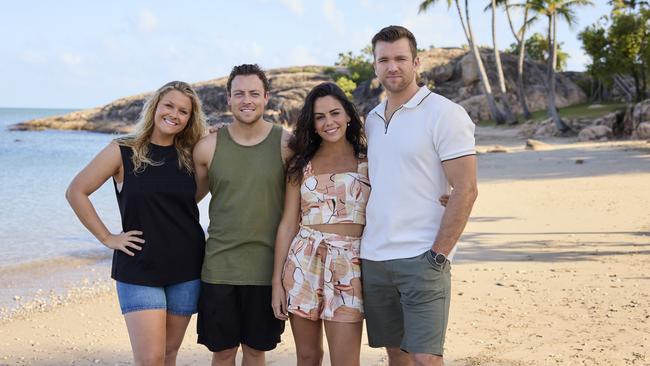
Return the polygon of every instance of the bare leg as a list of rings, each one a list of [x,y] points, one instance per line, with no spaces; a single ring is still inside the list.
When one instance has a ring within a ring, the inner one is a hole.
[[[413,362],[411,358],[408,353],[404,352],[398,347],[386,347],[387,352],[389,360],[389,366],[413,366]]]
[[[124,315],[128,331],[134,358],[135,365],[142,366],[163,365],[165,356],[166,322],[167,313],[165,309],[154,309],[152,310],[146,310],[130,312]]]
[[[413,355],[413,359],[416,366],[443,366],[443,357],[435,355],[427,354],[417,353]]]
[[[242,366],[265,366],[265,351],[257,350],[246,345],[242,344],[243,357],[242,360]]]
[[[168,312],[166,322],[166,338],[165,361],[165,366],[175,366],[178,352],[183,340],[186,329],[192,316],[182,316],[170,314]]]
[[[362,333],[362,322],[352,323],[325,321],[325,330],[328,342],[331,364],[333,366],[360,366],[360,353]]]
[[[232,348],[217,352],[213,352],[212,362],[211,365],[214,366],[235,366],[235,360],[237,353],[238,347],[234,347]]]
[[[293,336],[296,347],[297,366],[321,366],[323,358],[323,352],[322,321],[314,321],[291,314],[290,319]]]

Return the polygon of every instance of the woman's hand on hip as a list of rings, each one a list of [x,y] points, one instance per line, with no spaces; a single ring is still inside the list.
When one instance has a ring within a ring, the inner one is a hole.
[[[128,232],[123,232],[118,235],[110,234],[102,240],[102,243],[109,248],[115,250],[119,250],[125,253],[130,256],[136,255],[130,250],[135,250],[139,251],[142,250],[142,246],[135,244],[138,243],[145,244],[145,240],[137,236],[144,234],[140,231],[136,230],[133,230]]]

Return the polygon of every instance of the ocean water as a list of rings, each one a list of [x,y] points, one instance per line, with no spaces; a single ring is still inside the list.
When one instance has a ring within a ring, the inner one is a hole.
[[[0,111],[0,166],[2,170],[0,177],[0,213],[0,268],[25,264],[64,255],[71,255],[99,249],[94,239],[76,219],[64,196],[65,189],[76,173],[80,170],[105,146],[113,139],[114,135],[83,132],[55,131],[7,131],[8,126],[17,122],[50,115],[65,114],[71,110],[41,109],[2,109]],[[107,182],[91,198],[98,212],[109,228],[119,229],[119,213],[111,184]]]
[[[40,297],[65,294],[70,289],[98,281],[109,280],[111,251],[96,240],[80,223],[64,197],[65,190],[72,179],[87,163],[117,135],[75,131],[9,131],[8,126],[23,121],[47,116],[69,113],[71,109],[46,109],[0,108],[0,319],[20,307]],[[100,217],[112,232],[120,232],[120,217],[112,182],[110,179],[90,197]],[[207,224],[207,199],[200,206],[203,227]]]

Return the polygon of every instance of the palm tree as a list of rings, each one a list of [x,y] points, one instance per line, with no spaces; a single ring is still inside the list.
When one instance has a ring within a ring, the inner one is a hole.
[[[485,9],[491,8],[492,22],[492,33],[493,49],[498,78],[501,101],[504,109],[507,124],[515,124],[518,122],[511,109],[510,104],[507,98],[507,92],[501,59],[497,44],[496,31],[496,12],[497,0],[491,0],[490,4]]]
[[[571,27],[575,24],[576,16],[574,8],[578,6],[593,5],[592,0],[529,0],[531,9],[541,15],[547,17],[548,21],[548,31],[547,35],[549,48],[549,56],[547,80],[548,100],[548,111],[557,129],[561,134],[570,131],[570,127],[563,122],[559,116],[555,101],[555,73],[557,65],[557,20],[559,16],[566,21]]]
[[[530,9],[526,1],[520,4],[513,4],[509,3],[509,0],[496,0],[496,6],[500,6],[504,8],[508,20],[508,24],[513,35],[517,43],[519,54],[518,53],[517,74],[517,94],[523,114],[525,119],[530,119],[532,116],[527,104],[525,95],[524,74],[524,61],[526,52],[525,45],[526,37],[525,35],[528,28],[531,24],[537,20],[536,16],[529,18],[529,11]],[[524,12],[523,15],[523,22],[518,31],[515,31],[510,11],[510,7],[522,7]]]
[[[497,106],[487,74],[483,63],[480,54],[478,47],[474,41],[474,36],[472,32],[468,7],[468,0],[464,0],[465,6],[465,17],[463,17],[459,0],[454,0],[461,24],[464,33],[478,68],[480,77],[483,87],[491,117],[495,120],[497,124],[501,124],[505,123],[505,118]],[[437,0],[424,0],[419,7],[419,13],[427,11],[428,8],[437,2]],[[452,4],[452,0],[447,0],[448,9]]]
[[[650,4],[648,1],[642,0],[609,0],[608,4],[613,6],[614,12],[619,11],[623,11],[627,10],[629,13],[633,13],[638,6],[639,10],[645,6],[649,6]]]

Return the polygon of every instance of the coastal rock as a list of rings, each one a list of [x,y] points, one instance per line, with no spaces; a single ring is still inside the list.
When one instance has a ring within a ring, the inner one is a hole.
[[[479,80],[479,72],[477,64],[471,52],[469,52],[460,60],[462,80],[465,86],[469,85]]]
[[[475,95],[458,102],[467,112],[473,120],[487,120],[491,117],[488,109],[487,102],[486,98],[481,95]]]
[[[34,120],[15,125],[11,129],[20,130],[62,129],[67,130],[86,130],[99,132],[120,133],[127,133],[132,132],[144,104],[152,93],[147,93],[119,99],[102,107],[75,112],[65,115]],[[270,98],[264,117],[268,120],[275,123],[285,123],[289,121],[295,121],[308,91],[321,82],[331,80],[328,76],[323,73],[324,67],[309,66],[268,70],[267,74],[270,85]],[[205,115],[210,124],[231,122],[232,115],[227,106],[226,77],[208,81],[192,84],[202,102]]]
[[[445,64],[437,66],[432,69],[432,78],[435,83],[442,83],[447,81],[451,79],[453,75],[454,70],[453,65],[449,64]]]
[[[385,92],[378,79],[374,77],[374,79],[362,82],[353,93],[353,98],[357,107],[358,112],[365,117],[381,100],[385,98]]]
[[[646,121],[650,121],[650,98],[640,102],[635,105],[632,112],[632,127],[632,131],[636,131],[639,124]]]
[[[495,145],[489,148],[488,148],[486,152],[489,153],[507,153],[511,151],[503,145]]]
[[[612,137],[612,129],[605,125],[593,125],[582,129],[579,133],[577,137],[579,141],[602,140],[603,138],[607,139]]]
[[[621,111],[616,111],[618,112],[613,112],[609,113],[602,117],[593,120],[592,124],[595,125],[601,125],[609,127],[611,130],[621,117],[625,113]]]
[[[473,121],[487,120],[491,118],[473,57],[465,48],[434,48],[420,53],[420,83],[433,88],[435,92],[465,107]],[[34,120],[14,125],[11,129],[24,130],[61,129],[125,133],[132,131],[143,106],[151,92],[119,99],[102,107],[75,112],[65,115]],[[271,122],[294,125],[305,96],[312,87],[324,81],[333,81],[323,66],[306,66],[266,70],[271,85],[270,98],[264,117]],[[230,122],[233,118],[227,107],[226,88],[226,77],[193,84],[201,100],[209,123]],[[525,80],[527,101],[531,112],[546,108],[546,92],[543,85],[546,72],[545,65],[533,61],[525,60]],[[358,112],[365,117],[386,95],[378,80],[374,79],[361,82],[352,93]],[[561,107],[586,101],[586,96],[578,86],[561,73],[557,73],[556,104]],[[505,99],[511,101],[511,107],[514,113],[521,113],[516,94],[517,88],[517,56],[501,53],[508,93]],[[494,87],[497,82],[493,52],[488,49],[481,49],[481,56],[485,63],[488,77]],[[543,134],[555,134],[549,130]]]
[[[525,149],[528,150],[532,150],[536,151],[543,150],[547,150],[551,148],[551,145],[538,140],[530,139],[528,139],[525,144]]]
[[[634,137],[640,139],[650,139],[650,122],[641,122],[637,127],[635,131]]]

